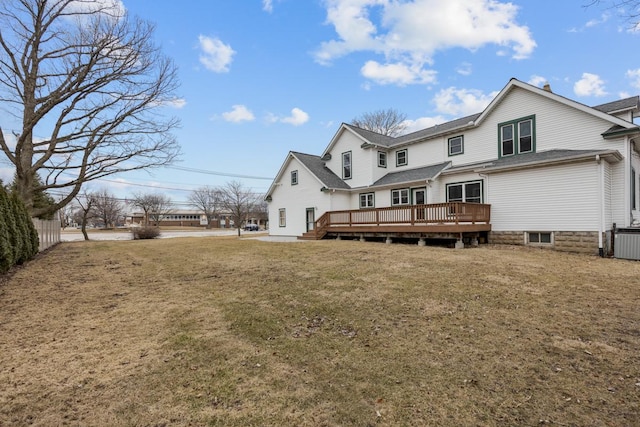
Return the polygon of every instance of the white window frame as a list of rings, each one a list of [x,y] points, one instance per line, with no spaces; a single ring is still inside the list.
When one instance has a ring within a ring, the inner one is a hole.
[[[360,209],[364,209],[373,208],[375,207],[375,193],[371,192],[369,193],[360,193],[359,196],[359,203]]]
[[[515,127],[513,122],[508,124],[500,126],[500,153],[501,157],[511,156],[516,154],[515,131]],[[505,153],[505,142],[510,140],[511,144],[511,152]],[[505,139],[504,130],[508,128],[511,129],[511,139]]]
[[[391,190],[391,206],[401,206],[410,204],[410,188],[403,188]],[[398,202],[394,202],[397,198]]]
[[[385,168],[387,167],[387,153],[383,151],[378,151],[377,153],[378,167]]]
[[[279,211],[279,227],[286,227],[286,208],[280,208]]]
[[[397,167],[401,166],[405,166],[408,165],[408,151],[407,149],[403,149],[401,150],[397,150],[396,153],[396,165]],[[401,162],[400,155],[404,153],[404,160],[402,161]]]
[[[352,164],[352,153],[353,152],[350,151],[342,153],[342,178],[346,180],[351,179],[353,175]]]
[[[448,139],[448,156],[452,156],[464,154],[464,139],[463,135],[459,135],[459,136],[452,137]],[[454,151],[452,148],[454,147],[453,143],[455,140],[459,140],[459,151]]]
[[[298,170],[293,170],[295,171],[291,171],[291,185],[297,185],[298,183]]]
[[[549,231],[529,231],[525,233],[525,244],[533,246],[554,246],[554,233]],[[543,234],[545,236],[549,235],[549,241],[542,242],[542,238]]]

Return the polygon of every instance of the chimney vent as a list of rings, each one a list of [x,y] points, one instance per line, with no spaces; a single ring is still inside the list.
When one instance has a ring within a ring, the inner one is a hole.
[[[549,83],[550,82],[546,82],[543,87],[543,91],[544,90],[548,92],[552,93],[551,87]]]

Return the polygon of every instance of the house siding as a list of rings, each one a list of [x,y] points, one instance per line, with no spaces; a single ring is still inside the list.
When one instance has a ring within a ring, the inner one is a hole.
[[[521,230],[544,231],[597,231],[599,227],[599,215],[600,209],[598,191],[598,169],[595,161],[589,162],[500,173],[489,175],[491,193],[489,199],[492,206],[491,217],[492,229],[496,231]]]

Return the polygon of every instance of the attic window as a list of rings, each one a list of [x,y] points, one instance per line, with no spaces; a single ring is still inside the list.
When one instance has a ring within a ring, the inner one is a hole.
[[[508,122],[498,124],[499,134],[499,157],[503,157],[508,156],[526,153],[535,152],[535,116],[530,116]]]
[[[453,137],[448,139],[448,155],[451,156],[462,154],[464,153],[463,138],[462,134],[459,136]]]
[[[351,159],[352,161],[351,155],[352,155],[351,151],[343,153],[342,154],[342,168],[343,172],[342,177],[344,179],[351,179],[352,177],[352,164]]]
[[[296,170],[292,171],[291,172],[291,185],[297,185],[298,183],[298,171]]]

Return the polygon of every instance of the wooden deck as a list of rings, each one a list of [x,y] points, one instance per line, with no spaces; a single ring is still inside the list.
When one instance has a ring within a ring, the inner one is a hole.
[[[300,239],[309,239],[318,240],[327,237],[380,237],[443,238],[454,239],[461,238],[465,235],[474,235],[491,230],[490,217],[490,205],[486,204],[453,202],[447,203],[368,209],[336,211],[329,211],[322,215],[315,223],[314,229],[304,234]]]

